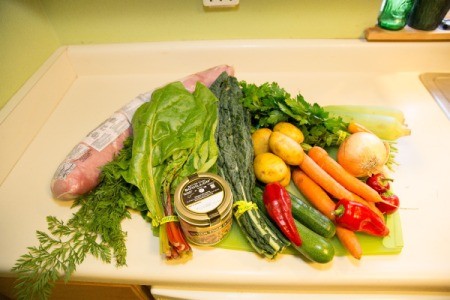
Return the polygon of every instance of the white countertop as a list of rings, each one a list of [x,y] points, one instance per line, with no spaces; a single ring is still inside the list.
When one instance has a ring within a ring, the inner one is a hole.
[[[262,41],[210,41],[64,47],[60,48],[0,113],[0,136],[2,143],[0,154],[0,230],[3,242],[0,248],[0,275],[11,276],[10,270],[20,255],[26,253],[26,247],[37,245],[36,230],[47,230],[45,216],[52,215],[67,221],[72,214],[71,203],[53,200],[48,186],[56,167],[76,143],[117,109],[138,95],[166,83],[218,64],[234,65],[237,79],[258,83],[275,81],[294,95],[301,92],[307,101],[322,104],[372,104],[399,107],[404,113],[413,135],[399,139],[397,160],[400,164],[395,173],[394,189],[401,199],[400,215],[403,231],[404,246],[401,254],[364,256],[359,262],[347,256],[336,257],[331,263],[324,265],[308,263],[296,256],[282,255],[275,261],[267,261],[252,253],[219,249],[203,249],[194,247],[193,259],[183,264],[168,263],[159,256],[159,242],[151,233],[149,225],[137,214],[122,224],[127,233],[127,267],[117,268],[89,257],[77,269],[71,280],[144,284],[166,289],[262,292],[307,293],[386,293],[400,295],[415,293],[446,297],[450,296],[450,233],[450,188],[450,123],[419,79],[419,74],[425,72],[450,72],[450,43],[373,43],[357,40],[268,40]]]

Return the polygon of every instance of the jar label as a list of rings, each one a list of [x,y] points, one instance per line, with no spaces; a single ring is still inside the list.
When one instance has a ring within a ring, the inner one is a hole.
[[[199,245],[210,246],[214,245],[220,242],[230,232],[232,225],[232,218],[230,214],[230,217],[223,221],[224,222],[219,223],[214,226],[210,226],[205,228],[197,227],[191,225],[181,220],[182,224],[182,229],[185,234],[187,239],[192,243]]]
[[[220,221],[221,217],[219,211],[216,209],[213,210],[207,213],[208,216],[210,220],[210,224],[214,224]]]
[[[222,202],[224,198],[224,190],[221,184],[217,181],[211,178],[196,178],[188,183],[182,191],[181,195],[183,204],[190,210],[196,213],[207,213],[216,209]]]

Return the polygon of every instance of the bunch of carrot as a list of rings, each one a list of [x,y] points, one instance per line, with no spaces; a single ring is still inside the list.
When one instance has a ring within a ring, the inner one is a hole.
[[[292,180],[301,193],[320,211],[332,221],[335,217],[333,213],[336,205],[332,198],[337,200],[343,198],[361,203],[367,206],[384,220],[383,214],[374,204],[383,200],[378,193],[366,184],[346,171],[338,162],[328,155],[327,151],[320,147],[314,146],[309,150],[302,163],[292,171]],[[341,243],[349,252],[355,258],[360,259],[362,255],[362,249],[356,234],[352,231],[337,225],[336,228],[336,234]]]

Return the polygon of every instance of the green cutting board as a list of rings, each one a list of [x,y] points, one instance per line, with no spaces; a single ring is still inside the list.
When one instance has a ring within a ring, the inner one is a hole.
[[[384,238],[369,235],[362,233],[357,233],[362,249],[364,255],[399,254],[403,247],[403,240],[402,231],[399,212],[397,212],[386,217],[386,223],[390,230],[390,234]],[[216,247],[235,250],[250,251],[254,252],[254,250],[245,238],[236,222],[234,222],[231,231],[223,241],[216,245]],[[342,256],[347,254],[347,250],[342,246],[337,237],[333,237],[331,241],[335,249],[335,255]],[[304,199],[292,183],[286,188],[292,193],[298,196],[299,198]],[[297,254],[299,252],[290,247],[283,252],[286,254]]]
[[[386,223],[390,230],[389,236],[383,238],[357,233],[362,249],[364,255],[399,254],[403,247],[403,241],[402,232],[399,213],[397,212],[387,217]],[[239,226],[234,221],[231,231],[223,241],[216,245],[216,247],[227,249],[246,251],[255,252],[241,232]],[[335,255],[340,256],[346,255],[348,253],[336,237],[332,237],[331,241],[335,249]],[[299,252],[290,247],[283,252],[286,254],[297,254]]]
[[[363,255],[399,254],[403,247],[403,239],[399,211],[386,217],[386,223],[390,230],[390,234],[384,238],[372,236],[361,233],[357,233],[358,238],[362,247]],[[228,236],[215,247],[254,252],[254,250],[245,238],[236,222],[234,222],[231,230]],[[340,256],[347,255],[347,250],[342,245],[336,237],[332,237],[331,241],[335,249],[335,255]],[[291,181],[290,185],[287,188],[289,191],[305,201],[307,201]],[[328,148],[326,149],[330,156],[336,159],[338,149],[336,147]],[[286,254],[298,254],[298,251],[290,247],[283,252]]]

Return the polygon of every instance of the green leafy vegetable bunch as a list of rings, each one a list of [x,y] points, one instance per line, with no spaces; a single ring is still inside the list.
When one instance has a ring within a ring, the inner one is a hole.
[[[140,106],[133,117],[132,121],[134,138],[132,155],[128,172],[125,177],[128,182],[138,187],[144,197],[148,210],[148,215],[152,220],[152,226],[159,229],[160,251],[167,259],[172,259],[190,255],[191,249],[184,237],[179,224],[176,219],[173,203],[173,194],[177,185],[186,177],[197,172],[206,172],[215,165],[218,154],[218,150],[214,136],[217,125],[217,99],[211,91],[203,84],[197,83],[195,91],[191,94],[180,82],[173,82],[153,92],[151,101]]]
[[[323,147],[332,146],[338,146],[349,134],[347,131],[348,124],[339,117],[330,116],[318,103],[311,104],[305,100],[303,96],[299,94],[294,98],[284,89],[280,87],[277,83],[265,83],[261,85],[251,84],[244,81],[239,82],[244,95],[243,102],[244,107],[249,110],[252,116],[252,125],[254,129],[265,127],[271,128],[279,122],[289,122],[299,127],[305,137],[303,147],[308,149],[310,146],[315,145]]]

